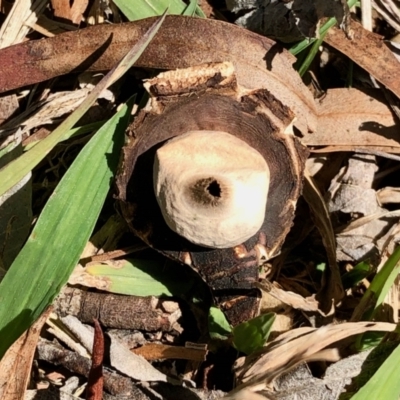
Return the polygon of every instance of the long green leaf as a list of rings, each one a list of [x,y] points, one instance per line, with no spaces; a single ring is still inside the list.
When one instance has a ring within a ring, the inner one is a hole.
[[[40,315],[50,304],[67,280],[78,260],[93,230],[116,170],[124,138],[124,132],[128,123],[131,107],[124,105],[119,112],[104,125],[82,150],[62,179],[44,208],[27,242],[13,263],[0,285],[0,359],[8,348]]]
[[[400,271],[400,246],[398,246],[386,262],[382,268],[375,276],[353,313],[352,320],[356,321],[360,319],[365,320],[371,320],[378,309],[382,304],[389,290]]]
[[[380,399],[385,400],[398,400],[400,395],[400,381],[399,377],[400,373],[400,344],[396,348],[375,373],[372,377],[355,395],[351,397],[351,400],[376,400]]]
[[[352,320],[357,320],[361,318],[363,320],[373,320],[380,309],[389,291],[400,271],[400,246],[395,249],[393,253],[385,263],[381,270],[377,273],[353,313]],[[360,350],[372,347],[380,343],[385,334],[378,332],[367,332],[358,336],[355,343],[355,347]]]
[[[28,151],[15,160],[11,162],[0,170],[0,195],[2,195],[15,185],[41,161],[53,148],[59,141],[66,138],[66,134],[85,113],[95,101],[101,92],[121,77],[133,64],[138,59],[157,32],[165,18],[165,14],[158,20],[152,26],[132,48],[116,67],[111,70],[96,86],[88,96],[74,112],[67,118],[48,136]]]

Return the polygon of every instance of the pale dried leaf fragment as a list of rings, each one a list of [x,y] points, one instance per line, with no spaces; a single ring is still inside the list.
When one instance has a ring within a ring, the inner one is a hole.
[[[34,128],[42,125],[54,123],[59,118],[75,110],[85,99],[89,93],[89,89],[85,88],[73,91],[52,93],[45,101],[39,102],[9,121],[1,127],[0,136],[8,135],[14,132],[18,127],[23,126],[21,133],[27,132]]]
[[[56,315],[54,314],[48,319],[47,324],[50,327],[46,330],[60,341],[76,352],[80,355],[84,357],[90,358],[90,347],[86,347],[82,345],[82,341],[79,341],[79,332],[86,328],[82,324],[78,319],[78,323],[81,327],[81,329],[75,329],[75,333],[62,319],[58,319]],[[90,332],[91,338],[93,341],[93,332]],[[72,316],[65,317],[70,319],[75,318]]]
[[[255,361],[255,356],[248,356],[237,371],[238,381],[244,383],[237,388],[240,389],[246,387],[256,386],[262,384],[268,385],[275,379],[282,374],[300,363],[311,359],[315,360],[318,358],[318,354],[323,355],[322,351],[327,347],[345,338],[358,334],[370,331],[390,332],[396,330],[396,324],[376,322],[361,322],[355,323],[351,322],[338,325],[327,325],[317,329],[311,328],[299,328],[283,334],[266,346],[265,353]],[[332,356],[327,353],[328,357]]]
[[[1,26],[0,31],[0,49],[22,42],[30,30],[30,26],[34,25],[46,6],[48,0],[17,0],[14,4],[6,19]]]
[[[114,368],[128,376],[139,381],[147,382],[156,381],[166,382],[172,380],[166,375],[155,368],[144,358],[131,352],[129,349],[116,339],[113,335],[109,335],[111,339],[110,350],[110,363]]]
[[[51,400],[55,399],[60,400],[77,400],[77,397],[75,395],[65,392],[64,391],[57,388],[53,388],[50,390],[46,389],[36,390],[27,390],[23,398],[25,400]]]
[[[79,24],[82,20],[84,11],[85,11],[88,5],[88,0],[74,0],[72,3],[68,0],[51,0],[51,3],[54,10],[54,16],[68,20],[70,20],[74,24]]]
[[[308,400],[320,399],[329,400],[337,400],[342,392],[346,390],[351,383],[353,378],[359,375],[362,370],[365,360],[371,351],[364,351],[364,352],[356,354],[333,363],[327,368],[323,378],[317,378],[311,371],[306,363],[301,364],[290,371],[277,378],[274,382],[272,391],[268,392],[264,391],[258,393],[261,395],[270,394],[274,399],[297,400],[301,399]]]
[[[377,195],[379,203],[381,204],[400,203],[400,188],[396,187],[385,187],[377,191]]]
[[[296,293],[290,291],[286,291],[278,287],[276,283],[271,283],[265,280],[261,282],[256,282],[255,285],[268,293],[285,304],[295,309],[301,310],[307,312],[318,312],[324,315],[324,314],[320,309],[320,305],[318,301],[313,297],[304,298],[304,297]]]

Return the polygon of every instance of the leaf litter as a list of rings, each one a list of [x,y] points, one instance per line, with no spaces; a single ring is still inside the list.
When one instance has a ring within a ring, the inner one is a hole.
[[[283,252],[264,266],[266,279],[258,285],[278,302],[277,309],[289,318],[283,333],[272,334],[263,351],[237,360],[235,367],[236,388],[227,398],[271,398],[284,390],[276,383],[291,370],[294,374],[306,367],[306,362],[324,361],[338,366],[347,360],[340,355],[345,338],[371,331],[393,332],[398,321],[398,279],[394,283],[373,322],[358,322],[368,307],[351,315],[352,310],[371,283],[373,275],[369,275],[356,286],[344,291],[341,278],[344,270],[352,270],[361,261],[366,261],[373,272],[381,270],[397,246],[399,228],[397,204],[399,200],[395,177],[398,160],[384,156],[399,152],[398,119],[387,104],[382,89],[373,89],[357,84],[357,88],[342,89],[330,88],[314,106],[319,117],[316,129],[309,131],[300,124],[302,140],[313,152],[308,162],[308,172],[304,186],[304,198],[308,204],[299,205],[298,211],[309,208],[300,218],[312,220],[304,222],[308,232],[302,244],[291,249],[290,234]],[[335,6],[333,15],[343,23],[345,32],[336,27],[324,37],[325,42],[335,49],[345,54],[395,94],[400,93],[396,72],[399,64],[378,35],[366,31],[354,21],[349,23],[343,2],[333,2]],[[165,381],[179,378],[168,363],[155,362],[156,369],[146,361],[134,357],[125,343],[117,362],[123,374],[131,373],[135,381]],[[76,107],[67,105],[62,97],[60,103],[66,109],[43,109],[43,115],[34,111],[30,121],[9,120],[0,129],[16,129],[25,124],[23,135],[30,135],[39,126],[51,123]],[[133,347],[154,349],[159,346],[179,348],[177,339],[183,330],[162,333],[160,322],[154,332],[141,328],[135,333],[144,332],[150,337],[138,340]],[[88,250],[86,258],[119,248],[123,236],[107,248],[107,241]],[[39,348],[42,355],[46,347],[53,349],[53,355],[62,357],[78,357],[41,339]],[[390,25],[395,26],[396,13],[388,15],[392,2],[388,1],[376,8]],[[199,359],[192,359],[192,365],[186,373],[188,383],[197,374],[202,363]],[[296,32],[317,31],[318,20],[309,25],[296,26]],[[177,310],[185,317],[187,312],[179,304],[168,313],[164,309],[161,318],[166,318]],[[62,16],[77,22],[82,16],[78,13],[73,16],[67,6]],[[239,79],[246,81],[245,62],[237,64]],[[139,395],[126,379],[120,381],[121,387]],[[294,16],[301,15],[296,1],[288,2]],[[78,97],[79,89],[65,93],[72,98]],[[118,262],[103,260],[112,268],[119,268]],[[202,321],[201,311],[193,307],[192,312]],[[127,359],[132,359],[132,365],[128,372],[124,365]],[[27,381],[28,367],[21,371],[23,381]],[[257,69],[257,62],[249,61],[250,69]],[[108,236],[111,243],[116,232],[111,229]],[[94,287],[109,290],[111,285],[101,286],[95,283]],[[145,371],[153,371],[155,375],[136,375]],[[108,380],[108,391],[117,388]],[[311,255],[303,250],[313,244]],[[82,370],[72,368],[72,374],[81,374]],[[270,303],[262,312],[271,311],[273,307]],[[61,340],[62,335],[54,333],[55,325],[51,333]],[[323,9],[323,17],[333,16]],[[321,168],[314,166],[324,158]],[[58,91],[48,98],[61,96]],[[299,232],[296,222],[292,232]],[[311,381],[316,378],[309,372],[308,376]],[[309,127],[315,127],[310,116]],[[302,323],[312,327],[298,328]],[[329,367],[325,373],[325,380],[329,375]],[[146,390],[142,390],[139,396],[145,396]],[[157,393],[155,387],[146,389]],[[206,51],[199,61],[207,57]],[[159,369],[166,369],[167,373],[161,373]],[[72,340],[81,343],[80,337]],[[335,324],[329,324],[333,317]],[[8,378],[2,378],[3,385]],[[258,85],[257,78],[252,84]],[[338,395],[343,387],[336,390]],[[215,344],[211,343],[211,353]],[[359,373],[358,368],[352,377]],[[205,373],[203,383],[207,381]]]

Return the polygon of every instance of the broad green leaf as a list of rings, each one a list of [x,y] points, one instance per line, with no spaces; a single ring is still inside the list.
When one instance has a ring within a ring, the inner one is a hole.
[[[118,164],[119,156],[124,140],[124,132],[128,123],[132,105],[124,105],[119,112],[104,125],[82,150],[62,179],[45,206],[27,242],[16,258],[0,285],[0,359],[8,348],[40,315],[50,304],[67,280],[78,260],[92,232],[109,189]]]
[[[152,26],[132,48],[116,67],[113,68],[95,87],[88,96],[75,111],[60,124],[51,134],[41,141],[30,150],[26,152],[16,159],[8,164],[0,170],[0,196],[20,181],[46,156],[59,141],[66,138],[68,132],[85,113],[95,101],[102,91],[108,87],[122,76],[133,64],[138,59],[157,32],[165,18],[165,14],[159,19]]]
[[[187,8],[192,11],[192,4],[194,1],[192,0],[189,6],[182,0],[137,0],[133,1],[129,0],[113,0],[116,5],[127,18],[129,21],[133,21],[150,17],[161,15],[167,10],[169,15],[173,14],[180,15],[187,12]],[[201,9],[196,5],[194,8],[196,15],[200,17],[205,17],[205,16]]]
[[[398,400],[400,396],[400,345],[398,345],[388,358],[384,362],[370,379],[355,395],[351,397],[351,400]]]
[[[195,281],[188,279],[186,274],[181,270],[185,267],[180,266],[180,269],[172,268],[168,268],[164,259],[153,259],[149,260],[143,259],[132,259],[130,260],[121,260],[108,264],[91,264],[86,267],[85,271],[90,275],[99,279],[99,288],[106,291],[120,294],[142,296],[179,296],[189,292]]]
[[[268,339],[270,332],[276,316],[274,313],[267,313],[240,324],[233,328],[233,343],[236,349],[248,355],[262,348]]]
[[[212,306],[209,311],[208,322],[209,331],[211,339],[227,340],[231,337],[232,333],[232,329],[225,316],[223,312],[219,308]]]

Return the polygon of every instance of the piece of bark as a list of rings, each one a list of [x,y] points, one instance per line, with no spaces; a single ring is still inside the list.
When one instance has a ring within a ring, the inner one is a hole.
[[[149,343],[137,348],[132,350],[135,354],[140,355],[149,361],[161,359],[182,359],[198,361],[204,361],[207,353],[206,349],[196,349],[178,346],[173,346],[153,343]]]
[[[102,400],[103,388],[104,383],[103,370],[103,364],[105,349],[105,345],[104,336],[99,322],[95,318],[94,323],[94,335],[92,352],[91,365],[88,378],[86,400]]]
[[[162,305],[163,301],[154,297],[147,297],[127,296],[112,294],[86,292],[76,288],[70,288],[66,287],[57,299],[55,303],[55,311],[62,316],[69,314],[78,317],[81,322],[91,324],[96,317],[104,327],[123,329],[135,329],[149,331],[163,331],[168,332],[174,330],[179,316],[176,312],[170,314],[162,310]]]
[[[78,374],[87,378],[89,374],[91,364],[90,359],[81,356],[71,351],[67,350],[56,344],[44,339],[41,339],[38,344],[37,349],[37,358],[51,363],[55,365],[60,365],[72,372]],[[130,379],[116,374],[107,370],[104,370],[104,388],[110,393],[114,395],[126,395],[131,393],[132,389],[132,384]]]

